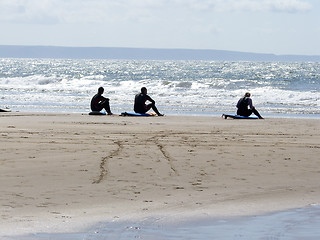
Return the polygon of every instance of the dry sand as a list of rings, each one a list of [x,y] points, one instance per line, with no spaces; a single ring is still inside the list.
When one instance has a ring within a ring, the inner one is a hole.
[[[319,204],[320,198],[320,157],[320,146],[319,119],[226,120],[218,117],[191,117],[172,116],[143,118],[112,116],[92,116],[77,114],[0,113],[0,150],[0,236],[38,232],[62,232],[73,231],[99,221],[115,221],[133,218],[144,218],[157,216],[164,219],[184,219],[190,217],[212,217],[259,214],[315,204]]]

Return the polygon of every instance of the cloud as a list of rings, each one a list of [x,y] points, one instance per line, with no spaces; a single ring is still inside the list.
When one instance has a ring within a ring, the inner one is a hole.
[[[312,9],[312,5],[307,2],[298,0],[264,0],[266,1],[262,1],[258,4],[257,5],[257,1],[248,1],[248,6],[247,6],[249,10],[258,11],[268,11],[289,12],[302,12],[307,11]]]
[[[59,22],[58,16],[55,10],[56,9],[54,1],[48,0],[43,0],[39,1],[35,0],[2,0],[0,3],[0,20],[7,22],[20,23],[36,23],[34,22],[41,23],[50,23]]]
[[[165,2],[169,0],[162,0],[158,1],[150,0],[66,0],[4,0],[0,0],[0,20],[5,22],[24,23],[52,24],[61,23],[102,23],[108,21],[116,21],[128,18],[135,16],[140,18],[144,15],[152,16],[151,11],[153,11],[166,6]]]
[[[268,10],[274,11],[293,12],[301,12],[308,11],[312,9],[312,5],[309,3],[304,1],[294,0],[289,0],[273,1],[269,1],[271,0],[267,1],[266,0],[265,7]]]
[[[264,11],[287,12],[300,12],[312,9],[312,5],[305,0],[200,0],[107,0],[20,0],[0,0],[0,20],[6,22],[47,24],[71,23],[99,23],[123,21],[134,19],[138,21],[147,21],[165,16],[167,11],[181,13],[185,11],[189,12],[200,11],[215,11],[222,12],[245,11],[259,12]]]
[[[243,11],[266,12],[270,11],[287,12],[300,12],[307,11],[312,9],[312,5],[308,2],[304,0],[205,0],[201,1],[193,0],[184,0],[193,8],[199,10],[212,10],[222,12]]]

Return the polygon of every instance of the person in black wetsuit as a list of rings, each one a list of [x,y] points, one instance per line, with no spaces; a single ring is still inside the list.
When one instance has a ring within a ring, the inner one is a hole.
[[[105,109],[108,114],[108,115],[112,115],[112,113],[110,109],[109,100],[109,98],[106,98],[101,95],[104,93],[104,89],[103,87],[99,87],[98,92],[96,95],[94,95],[91,101],[91,110],[94,111],[99,111],[99,112],[103,109]]]
[[[240,98],[237,104],[237,115],[248,117],[253,113],[258,117],[260,118],[258,119],[263,119],[263,118],[255,108],[252,103],[252,99],[250,97],[251,95],[248,91],[244,96],[243,98]],[[248,107],[249,105],[249,109]]]
[[[160,113],[155,105],[155,101],[148,95],[147,94],[147,89],[144,87],[141,88],[141,93],[137,94],[135,97],[134,106],[134,110],[136,113],[140,113],[143,114],[150,110],[152,108],[157,115],[159,116],[163,116],[164,115]],[[146,105],[146,101],[152,102]]]

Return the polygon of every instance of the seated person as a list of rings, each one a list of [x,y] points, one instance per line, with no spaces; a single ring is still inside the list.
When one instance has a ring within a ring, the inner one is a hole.
[[[101,95],[104,93],[104,89],[105,88],[101,87],[98,89],[98,93],[95,95],[93,97],[91,101],[91,109],[92,111],[96,111],[100,112],[103,109],[105,109],[108,114],[108,115],[112,115],[112,113],[110,109],[109,100],[109,98],[106,98]]]
[[[263,118],[255,108],[252,103],[252,99],[250,97],[251,95],[248,91],[244,96],[243,98],[240,98],[237,104],[237,115],[248,117],[253,113],[258,117],[260,118],[258,119],[263,119]],[[249,105],[249,109],[248,107]]]
[[[138,113],[144,114],[152,108],[157,115],[160,116],[164,116],[158,110],[155,105],[155,101],[148,95],[147,94],[147,89],[144,87],[141,88],[141,93],[140,93],[135,96],[134,109],[135,112]],[[146,105],[146,101],[152,102]]]

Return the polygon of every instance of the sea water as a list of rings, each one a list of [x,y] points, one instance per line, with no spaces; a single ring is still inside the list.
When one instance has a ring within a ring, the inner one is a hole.
[[[117,240],[130,240],[134,239],[157,240],[207,240],[211,239],[224,240],[243,240],[306,240],[316,240],[320,239],[320,206],[309,206],[309,207],[297,209],[257,216],[237,217],[229,218],[194,220],[175,222],[168,221],[167,223],[158,219],[148,219],[138,222],[118,222],[100,223],[88,229],[84,232],[51,234],[45,233],[8,238],[12,240],[80,240],[104,240],[108,239]]]
[[[247,92],[251,92],[254,105],[260,111],[263,116],[293,116],[320,117],[320,63],[306,62],[232,62],[198,61],[102,60],[79,59],[75,60],[55,59],[0,59],[0,108],[7,107],[14,111],[51,112],[80,112],[85,113],[90,111],[90,99],[101,85],[105,88],[105,96],[109,98],[112,111],[118,113],[125,111],[133,111],[134,95],[140,92],[141,87],[147,87],[149,95],[155,100],[159,110],[165,114],[200,115],[220,115],[224,113],[235,113],[237,100]]]

